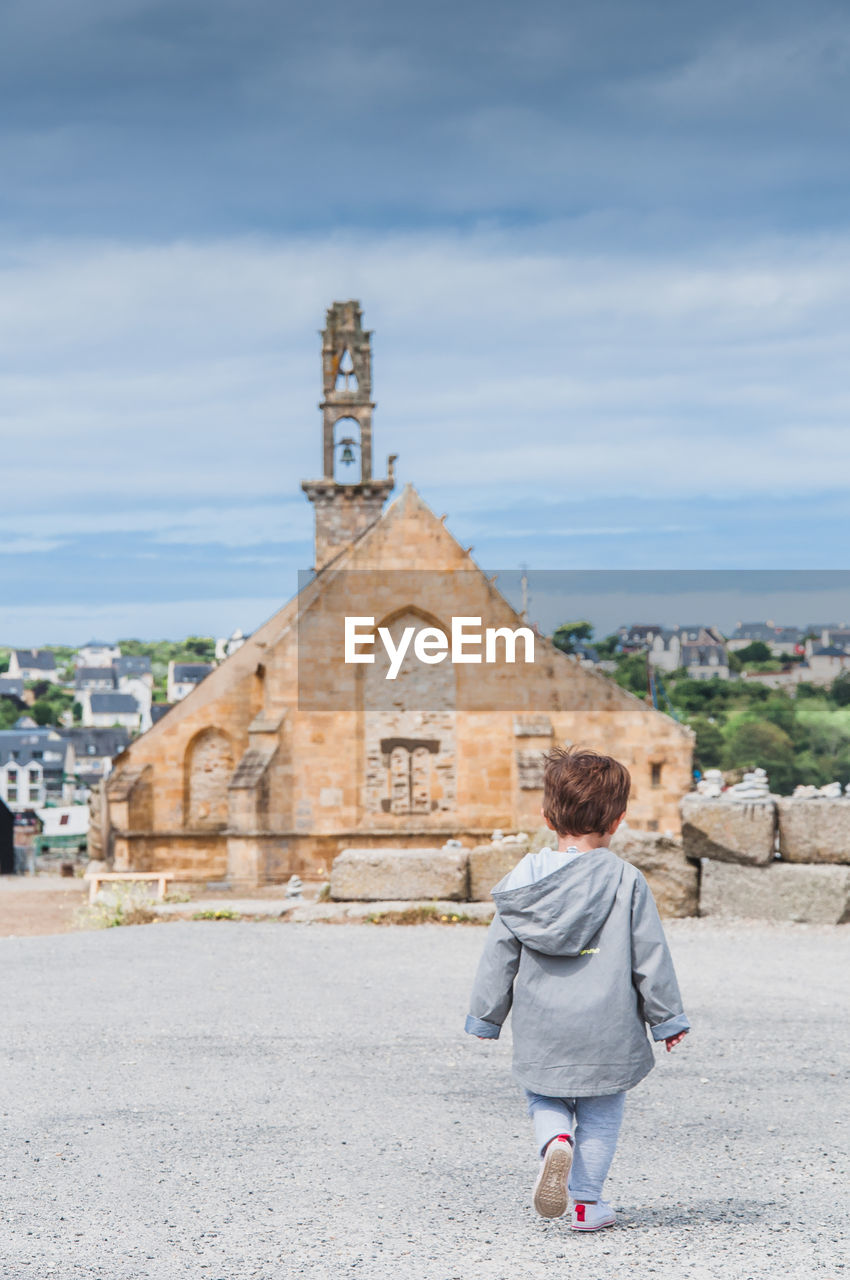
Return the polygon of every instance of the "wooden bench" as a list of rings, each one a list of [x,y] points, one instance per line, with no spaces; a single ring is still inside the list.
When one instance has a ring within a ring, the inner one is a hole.
[[[166,888],[169,881],[173,881],[178,878],[177,872],[97,872],[87,877],[90,883],[89,896],[89,904],[93,903],[103,882],[135,882],[156,881],[158,897],[162,901],[166,895]]]

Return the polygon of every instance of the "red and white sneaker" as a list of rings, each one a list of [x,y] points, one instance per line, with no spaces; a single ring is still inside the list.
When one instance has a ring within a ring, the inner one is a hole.
[[[577,1231],[593,1231],[614,1225],[616,1220],[615,1215],[609,1203],[601,1200],[595,1203],[588,1203],[580,1202],[573,1205],[570,1228]]]
[[[561,1134],[550,1141],[543,1157],[533,1193],[533,1205],[538,1214],[546,1218],[554,1218],[562,1216],[567,1211],[568,1201],[567,1181],[572,1161],[572,1146],[569,1135]]]

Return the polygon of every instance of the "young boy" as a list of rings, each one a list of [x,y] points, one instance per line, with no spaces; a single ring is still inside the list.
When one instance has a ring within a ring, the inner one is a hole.
[[[671,1050],[689,1030],[668,948],[652,894],[640,870],[611,853],[608,842],[624,817],[630,789],[630,774],[618,760],[587,750],[558,748],[545,757],[543,817],[558,837],[557,848],[526,855],[492,892],[497,908],[475,979],[466,1031],[483,1039],[496,1039],[513,1003],[514,1075],[526,1093],[542,1161],[532,1202],[543,1217],[563,1216],[572,1195],[571,1228],[588,1232],[612,1225],[616,1218],[601,1193],[616,1147],[627,1092],[655,1066],[645,1026]]]

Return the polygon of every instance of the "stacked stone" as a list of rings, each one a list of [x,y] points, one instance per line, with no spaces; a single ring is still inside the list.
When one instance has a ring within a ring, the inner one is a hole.
[[[747,795],[733,788],[719,796],[691,793],[682,798],[681,808],[684,855],[701,863],[699,914],[705,916],[814,923],[842,923],[850,921],[850,796],[823,794],[784,797],[771,794]]]
[[[490,841],[466,850],[455,840],[440,849],[347,849],[333,861],[329,894],[334,901],[447,901],[492,902],[491,890],[529,852],[536,852],[555,838],[544,828],[531,836],[523,832],[509,836],[495,830]],[[696,915],[698,902],[698,871],[696,865],[685,860],[681,840],[665,835],[623,828],[617,832],[611,844],[612,851],[640,868],[649,882],[662,916],[673,917]]]

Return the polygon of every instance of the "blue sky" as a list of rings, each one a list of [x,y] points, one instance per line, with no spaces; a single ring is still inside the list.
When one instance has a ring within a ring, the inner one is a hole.
[[[850,468],[850,232],[848,228],[850,12],[831,4],[543,3],[322,5],[129,0],[10,0],[0,13],[0,643],[82,642],[91,634],[155,636],[252,628],[291,594],[311,555],[312,512],[298,485],[320,469],[318,331],[332,299],[359,297],[375,337],[376,454],[398,453],[400,481],[412,481],[484,566],[508,569],[844,569]]]

